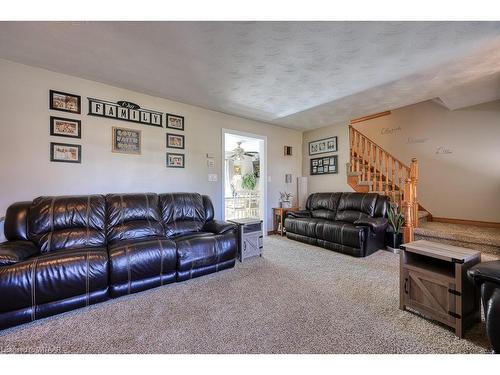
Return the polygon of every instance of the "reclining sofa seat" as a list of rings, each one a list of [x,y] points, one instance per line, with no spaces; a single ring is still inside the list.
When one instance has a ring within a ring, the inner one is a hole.
[[[0,244],[0,328],[19,324],[99,302],[108,299],[108,256],[106,246],[105,223],[105,199],[101,194],[82,197],[40,197],[31,202],[15,203],[8,208],[5,221],[5,235],[8,241]]]
[[[160,203],[161,217],[165,232],[165,236],[175,241],[177,250],[177,280],[181,281],[233,267],[235,263],[237,247],[236,232],[236,227],[232,224],[225,222],[214,220],[214,211],[212,203],[209,197],[193,193],[169,193],[160,195]]]
[[[0,243],[0,329],[9,327],[127,294],[173,282],[199,276],[234,266],[237,248],[235,225],[214,220],[214,210],[209,197],[189,193],[161,194],[146,193],[142,194],[119,194],[79,196],[40,197],[31,202],[20,202],[12,204],[7,210],[4,229],[7,242]]]
[[[317,193],[309,195],[306,205],[306,210],[288,213],[285,222],[286,234],[288,238],[314,245],[318,245],[325,248],[357,257],[363,257],[371,254],[384,246],[387,223],[386,215],[388,198],[374,193],[336,193]]]
[[[106,195],[107,219],[107,235],[110,269],[110,294],[112,298],[152,288],[175,281],[176,275],[176,246],[174,242],[164,237],[158,206],[159,200],[157,194],[151,193],[143,194],[110,194]]]

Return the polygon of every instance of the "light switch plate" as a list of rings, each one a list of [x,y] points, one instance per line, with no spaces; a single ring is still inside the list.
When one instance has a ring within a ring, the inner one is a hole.
[[[215,158],[215,154],[213,153],[208,153],[207,152],[206,157],[210,159]]]
[[[211,182],[217,182],[218,180],[218,175],[216,174],[208,174],[208,181]]]

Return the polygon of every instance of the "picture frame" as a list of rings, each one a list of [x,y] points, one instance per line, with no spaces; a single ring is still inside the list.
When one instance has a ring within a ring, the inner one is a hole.
[[[310,158],[310,175],[317,175],[334,174],[338,174],[338,155],[329,156],[316,158]]]
[[[78,163],[81,163],[81,145],[52,142],[50,144],[50,161],[53,162]]]
[[[179,130],[184,131],[184,116],[175,115],[175,114],[166,113],[166,126],[167,128]]]
[[[112,127],[112,152],[117,153],[136,155],[142,155],[142,131],[140,130],[120,127]]]
[[[76,138],[81,139],[81,120],[51,116],[50,119],[50,135],[53,136],[67,137],[72,138]]]
[[[333,152],[337,152],[338,150],[337,136],[333,136],[335,137],[331,137],[318,140],[309,142],[309,155],[314,155]]]
[[[184,154],[176,153],[167,153],[166,156],[166,167],[169,168],[185,168],[185,156]]]
[[[55,90],[49,90],[49,109],[53,110],[72,113],[77,114],[81,114],[81,96],[74,94],[64,92]]]
[[[183,135],[171,133],[167,133],[166,136],[166,147],[169,148],[181,149],[185,149],[185,136]]]

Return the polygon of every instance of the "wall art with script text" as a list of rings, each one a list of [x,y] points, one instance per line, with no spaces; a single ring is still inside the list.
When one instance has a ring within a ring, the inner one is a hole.
[[[152,126],[163,127],[163,116],[162,112],[141,108],[136,104],[126,101],[119,101],[115,103],[113,102],[92,98],[88,98],[89,110],[88,115],[109,118],[117,120],[128,121]]]

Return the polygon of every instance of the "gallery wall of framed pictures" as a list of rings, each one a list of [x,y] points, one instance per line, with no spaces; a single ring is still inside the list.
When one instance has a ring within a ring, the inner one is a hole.
[[[88,97],[88,115],[109,119],[132,122],[142,125],[156,126],[161,128],[165,127],[170,130],[166,134],[166,149],[176,149],[177,152],[166,151],[166,168],[185,168],[185,155],[177,150],[185,150],[185,135],[177,133],[185,130],[185,117],[180,115],[171,113],[165,113],[154,110],[142,108],[138,105],[129,101],[123,100],[115,102]],[[115,153],[138,155],[142,155],[142,130],[113,126],[112,128],[111,151]],[[82,103],[80,95],[57,90],[49,89],[49,110],[70,113],[81,116],[82,110]],[[82,119],[50,115],[50,136],[82,139]],[[82,157],[82,145],[58,142],[50,142],[50,161],[56,162],[81,163]],[[162,122],[165,117],[165,126]]]
[[[328,155],[330,156],[325,156],[313,158],[310,159],[310,175],[319,175],[334,174],[338,173],[338,155]],[[338,151],[337,136],[331,137],[309,142],[309,155],[312,156],[320,154],[333,153]]]
[[[167,149],[185,150],[185,136],[181,134],[169,132],[166,135],[166,145]],[[177,152],[175,153],[171,152],[167,152],[166,157],[166,168],[185,168],[185,154]],[[184,116],[174,115],[176,114],[166,113],[166,128],[179,131],[184,131]]]
[[[80,119],[70,118],[66,117],[50,116],[49,122],[50,134],[51,137],[61,137],[82,139],[82,124]],[[49,90],[49,110],[54,111],[66,112],[76,115],[81,115],[81,96],[65,92],[54,90]],[[77,163],[81,163],[82,157],[82,146],[78,144],[73,144],[57,142],[50,142],[50,162]]]

